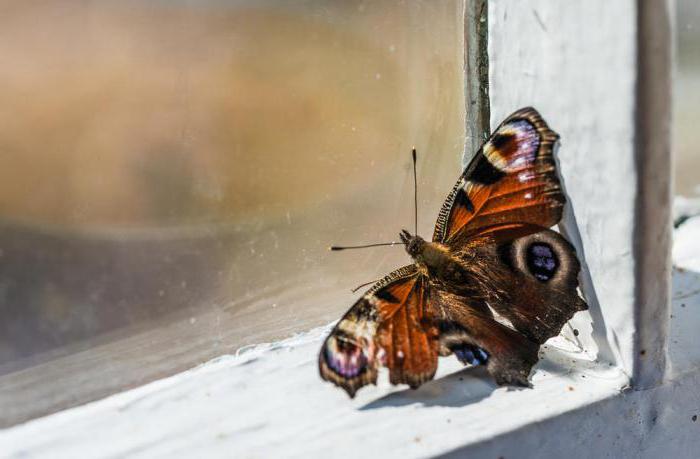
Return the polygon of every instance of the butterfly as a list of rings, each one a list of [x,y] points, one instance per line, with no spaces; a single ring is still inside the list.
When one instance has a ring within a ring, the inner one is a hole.
[[[376,383],[379,366],[388,367],[390,382],[416,388],[434,377],[440,356],[454,355],[464,364],[483,365],[499,385],[529,386],[529,374],[537,360],[540,345],[558,333],[576,312],[586,310],[587,305],[577,292],[580,266],[574,247],[560,234],[549,229],[560,221],[566,200],[558,178],[553,149],[560,136],[551,130],[536,110],[529,107],[515,112],[502,122],[464,170],[440,210],[431,242],[403,230],[399,237],[414,262],[392,272],[374,284],[340,320],[323,343],[319,356],[320,377],[341,387],[352,397],[364,385]]]

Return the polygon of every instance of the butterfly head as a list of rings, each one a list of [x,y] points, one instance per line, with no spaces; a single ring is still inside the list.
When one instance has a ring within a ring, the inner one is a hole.
[[[408,231],[404,229],[399,235],[401,240],[405,245],[405,249],[410,256],[415,259],[420,256],[423,252],[426,242],[423,238],[417,235],[411,235]]]

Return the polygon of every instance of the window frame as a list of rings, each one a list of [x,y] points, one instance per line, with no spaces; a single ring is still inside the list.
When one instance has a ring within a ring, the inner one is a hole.
[[[604,2],[582,2],[574,5],[544,0],[528,2],[501,0],[489,2],[490,27],[488,37],[489,62],[491,123],[495,124],[517,106],[534,104],[562,137],[558,160],[569,202],[560,228],[576,247],[583,265],[582,288],[591,308],[594,339],[600,358],[620,367],[631,377],[634,387],[642,389],[653,387],[663,382],[665,372],[671,285],[671,138],[672,9],[669,1],[649,2],[628,0],[609,5]],[[557,98],[545,88],[555,88],[562,93]]]
[[[568,454],[574,457],[620,453],[690,451],[698,436],[676,428],[691,418],[676,409],[692,398],[700,377],[700,366],[673,381],[668,378],[667,350],[670,309],[671,186],[670,129],[673,12],[670,2],[623,1],[612,3],[601,0],[573,4],[549,0],[523,2],[519,0],[465,1],[465,37],[472,40],[465,50],[467,73],[484,69],[483,57],[488,50],[488,86],[467,84],[467,110],[478,105],[477,115],[468,122],[465,161],[491,126],[520,105],[535,105],[563,138],[560,161],[571,206],[561,226],[584,259],[582,282],[594,323],[590,345],[597,350],[598,359],[588,365],[570,367],[568,374],[554,375],[530,391],[494,390],[490,396],[466,406],[433,406],[408,392],[381,386],[374,390],[387,392],[381,409],[363,411],[377,395],[363,392],[351,403],[338,391],[311,386],[313,375],[293,387],[299,360],[305,373],[315,363],[307,361],[328,329],[315,330],[284,342],[260,346],[239,355],[218,359],[200,368],[77,409],[66,411],[0,434],[0,444],[35,437],[36,451],[55,440],[57,447],[82,438],[95,448],[105,439],[86,428],[100,415],[106,430],[120,432],[118,423],[128,424],[120,412],[152,416],[150,398],[154,397],[161,417],[164,403],[181,410],[208,389],[202,386],[215,381],[219,389],[235,380],[252,390],[258,383],[246,373],[257,364],[256,373],[283,369],[290,379],[276,380],[260,390],[272,395],[281,388],[300,426],[319,424],[311,412],[328,400],[333,412],[322,411],[324,426],[319,431],[298,430],[280,452],[291,455],[330,452],[352,454],[378,447],[392,455],[519,456],[525,451],[537,451],[540,456]],[[200,448],[206,435],[217,437],[219,447],[208,442],[209,453],[230,454],[245,443],[250,453],[270,452],[252,416],[240,425],[211,416],[215,429],[196,430],[195,424],[202,424],[194,410],[190,448]],[[434,390],[478,390],[479,378],[449,378],[435,382]],[[133,451],[168,437],[156,431],[137,434],[122,450]],[[565,103],[542,90],[556,83],[565,89],[580,88],[561,95]],[[615,71],[615,84],[602,85],[610,75],[588,82],[592,71]],[[615,197],[604,201],[587,195],[583,182]],[[578,66],[566,66],[567,53],[585,53]],[[577,23],[592,34],[584,36],[573,34]],[[246,395],[226,391],[227,396],[243,402]],[[276,401],[260,399],[255,402],[273,409]],[[289,387],[309,388],[305,394],[294,393]],[[523,77],[524,65],[539,69]],[[598,225],[602,221],[615,223],[612,230]],[[593,45],[616,44],[603,52]],[[217,429],[232,432],[230,443]],[[178,452],[188,451],[178,439]],[[601,134],[601,139],[585,140],[593,134]],[[600,106],[612,100],[613,110]],[[580,67],[598,62],[599,68]],[[636,390],[625,391],[630,382]]]

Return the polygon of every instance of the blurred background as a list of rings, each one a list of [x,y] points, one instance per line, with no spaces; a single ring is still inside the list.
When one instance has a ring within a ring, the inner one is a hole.
[[[252,343],[269,341],[336,320],[358,297],[349,289],[376,279],[409,261],[401,247],[330,253],[328,245],[393,241],[402,227],[412,230],[413,212],[410,148],[419,149],[419,233],[429,238],[439,207],[458,176],[464,141],[463,20],[462,1],[366,1],[120,0],[0,2],[0,386],[0,426],[95,398],[178,371]],[[700,158],[696,139],[700,108],[700,2],[678,0],[678,66],[675,93],[676,192],[690,197],[700,195]]]
[[[674,100],[674,128],[676,184],[676,193],[688,197],[700,198],[700,144],[698,134],[698,125],[700,121],[700,3],[695,0],[676,0],[677,13],[676,22],[677,38],[677,63]]]
[[[328,245],[395,241],[401,228],[413,229],[413,183],[410,149],[418,148],[420,233],[429,238],[438,209],[460,172],[460,156],[464,147],[463,16],[461,1],[292,1],[29,1],[0,3],[0,372],[2,424],[94,398],[184,369],[248,344],[269,341],[336,320],[357,298],[349,289],[378,278],[409,261],[401,246],[331,253]]]

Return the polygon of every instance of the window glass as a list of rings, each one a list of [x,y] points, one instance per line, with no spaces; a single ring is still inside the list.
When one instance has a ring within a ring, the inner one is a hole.
[[[428,238],[441,203],[458,176],[464,140],[463,15],[461,2],[261,1],[10,1],[0,8],[0,376],[19,388],[4,401],[15,404],[2,421],[22,419],[84,401],[186,368],[247,344],[272,340],[337,319],[358,297],[349,290],[410,261],[400,246],[331,253],[328,245],[393,241],[402,227],[413,231],[413,184],[410,150],[414,145],[418,150],[419,233]]]
[[[700,198],[700,153],[698,149],[697,132],[697,125],[700,118],[700,4],[693,0],[679,0],[676,6],[677,16],[676,22],[677,38],[677,66],[675,86],[674,115],[674,126],[676,193],[689,197]]]

